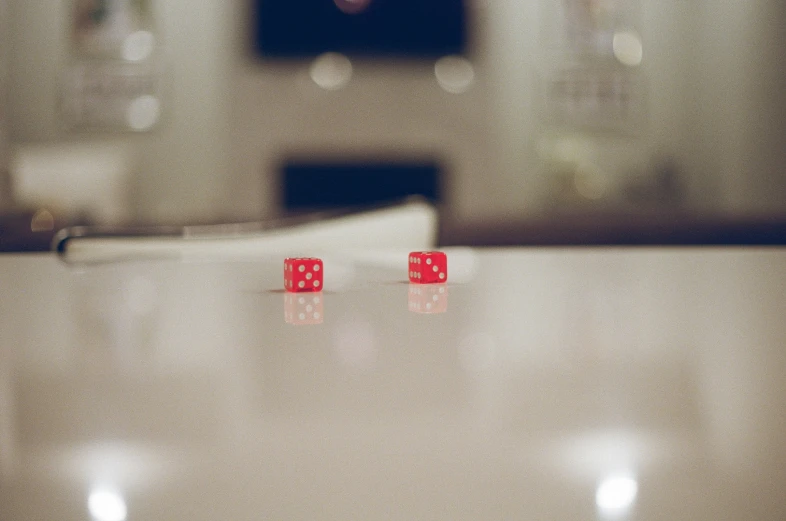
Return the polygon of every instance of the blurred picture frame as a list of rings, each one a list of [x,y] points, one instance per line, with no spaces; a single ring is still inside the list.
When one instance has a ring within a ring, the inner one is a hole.
[[[646,125],[648,109],[647,82],[641,67],[643,60],[643,44],[638,29],[641,25],[642,0],[541,0],[541,35],[542,58],[537,90],[542,118],[549,128],[629,135],[639,134]]]
[[[98,131],[147,132],[157,127],[161,119],[164,93],[165,63],[160,55],[160,38],[155,29],[153,7],[153,0],[71,0],[71,60],[61,74],[59,106],[61,121],[66,131]]]
[[[152,131],[159,127],[165,115],[165,100],[168,96],[167,69],[163,62],[140,63],[129,63],[120,61],[84,60],[68,67],[61,78],[59,106],[60,117],[64,130],[85,132],[106,131],[139,133]]]
[[[152,21],[153,17],[151,0],[72,0],[71,37],[72,52],[76,57],[109,58],[131,61],[141,61],[150,57],[155,45],[155,38]]]
[[[541,5],[541,22],[540,39],[543,47],[553,53],[590,58],[614,58],[614,35],[624,31],[635,31],[641,24],[642,0],[542,0]]]
[[[592,65],[574,63],[550,69],[540,79],[539,91],[541,99],[541,118],[550,129],[587,131],[595,133],[635,136],[641,134],[647,123],[648,109],[648,96],[646,79],[643,75],[620,67]]]

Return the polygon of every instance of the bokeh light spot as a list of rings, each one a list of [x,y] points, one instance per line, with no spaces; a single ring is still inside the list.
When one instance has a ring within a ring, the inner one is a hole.
[[[326,90],[338,90],[346,86],[351,79],[353,70],[352,64],[348,57],[343,54],[330,52],[322,54],[314,60],[310,68],[309,73],[312,80],[320,87]]]
[[[89,495],[88,502],[88,508],[91,515],[96,521],[125,521],[127,514],[127,509],[125,501],[122,496],[114,492],[105,490],[95,490]]]
[[[445,56],[437,61],[435,65],[435,74],[438,84],[446,91],[453,94],[460,94],[469,90],[472,86],[475,80],[475,72],[472,63],[467,59],[460,56]]]

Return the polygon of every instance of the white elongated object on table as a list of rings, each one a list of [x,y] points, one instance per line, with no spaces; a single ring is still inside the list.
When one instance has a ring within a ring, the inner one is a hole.
[[[141,258],[181,257],[186,258],[249,258],[276,254],[291,255],[325,253],[371,248],[391,250],[408,250],[432,248],[436,245],[438,226],[438,215],[435,207],[425,201],[415,200],[393,206],[321,219],[316,218],[299,224],[283,224],[262,230],[264,223],[258,223],[133,230],[81,227],[67,229],[60,232],[52,245],[67,262],[108,262]]]

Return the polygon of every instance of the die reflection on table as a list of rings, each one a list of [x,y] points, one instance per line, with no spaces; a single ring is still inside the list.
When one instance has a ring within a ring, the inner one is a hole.
[[[286,323],[294,325],[315,325],[323,323],[324,315],[324,307],[323,295],[320,291],[319,293],[286,293],[284,296],[284,318]]]
[[[414,284],[410,284],[408,291],[408,308],[411,312],[429,314],[446,313],[448,304],[448,294],[447,285],[443,284],[432,285]]]

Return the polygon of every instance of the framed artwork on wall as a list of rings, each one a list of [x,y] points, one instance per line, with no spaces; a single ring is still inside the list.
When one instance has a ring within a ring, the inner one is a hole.
[[[158,51],[160,47],[159,36],[155,29],[152,0],[72,0],[71,19],[71,61],[62,74],[60,105],[62,121],[68,130],[87,130],[144,132],[152,129],[160,122],[163,94],[163,66]]]
[[[149,58],[155,47],[155,38],[152,23],[152,14],[150,0],[74,0],[72,12],[72,48],[75,55],[86,57],[112,58],[136,62]]]
[[[551,52],[589,58],[612,58],[614,54],[614,39],[617,34],[634,31],[640,26],[641,16],[641,7],[640,0],[550,0],[541,2],[541,39],[543,46]]]
[[[642,72],[643,44],[639,31],[641,12],[640,0],[542,0],[541,5],[541,38],[543,53],[541,63],[540,107],[547,126],[573,130],[636,134],[643,128],[647,111],[645,78]]]

